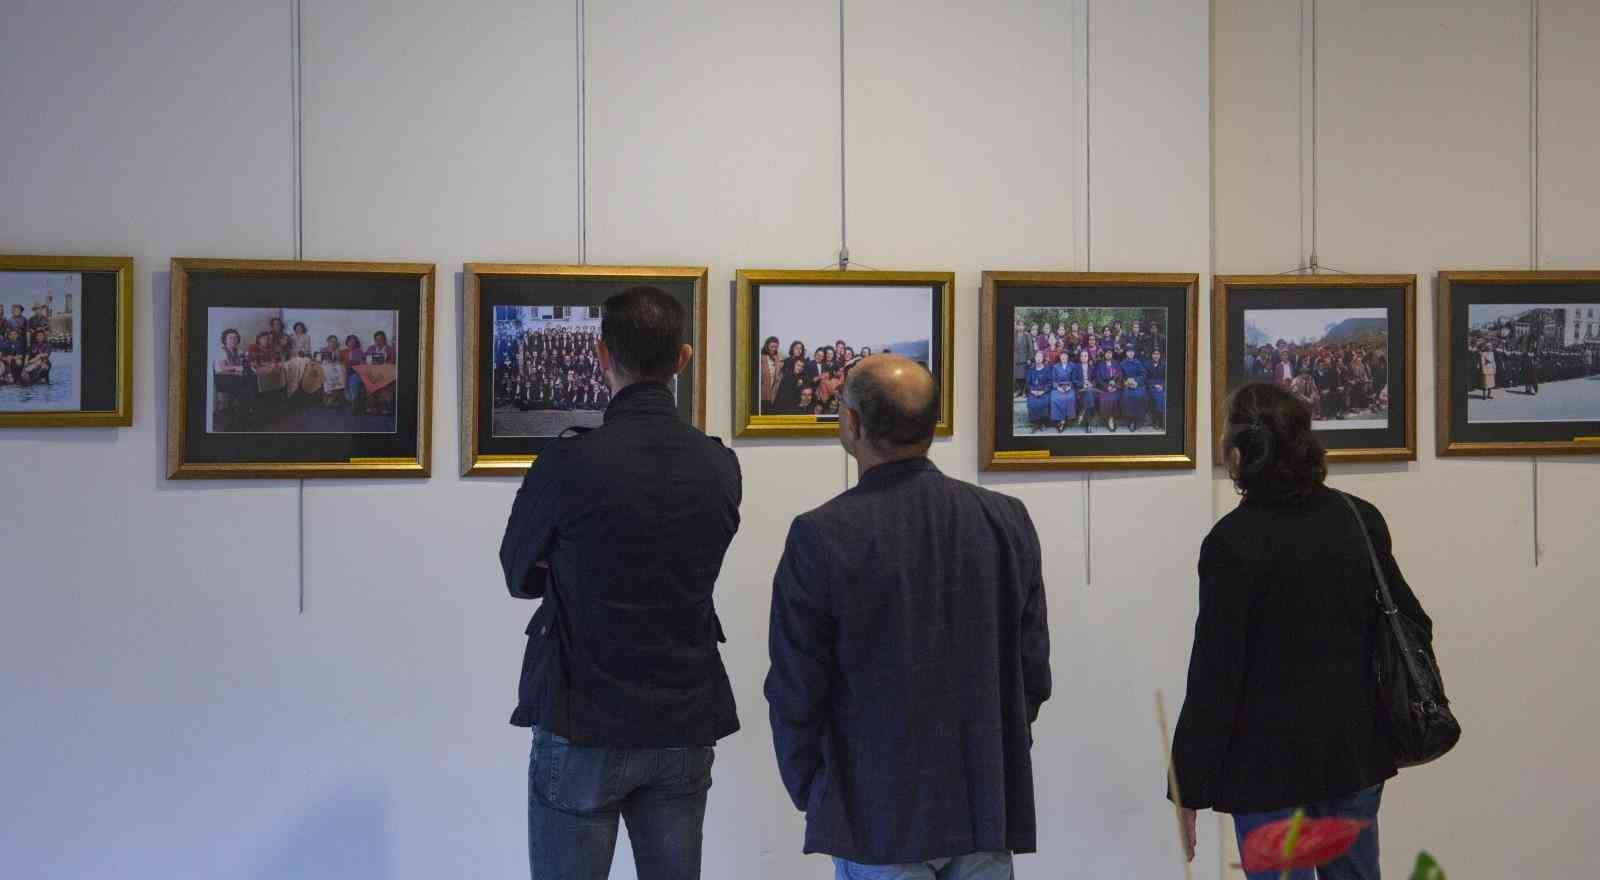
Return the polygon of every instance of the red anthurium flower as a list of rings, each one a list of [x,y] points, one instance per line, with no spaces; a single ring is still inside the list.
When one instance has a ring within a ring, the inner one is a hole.
[[[1246,872],[1283,871],[1312,868],[1336,859],[1351,847],[1363,829],[1370,825],[1369,821],[1337,818],[1307,819],[1298,812],[1294,817],[1267,824],[1252,831],[1245,838],[1241,848],[1242,866]]]

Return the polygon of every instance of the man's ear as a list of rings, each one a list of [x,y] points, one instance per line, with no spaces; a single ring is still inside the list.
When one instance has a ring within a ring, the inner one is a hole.
[[[674,375],[683,371],[691,359],[694,353],[693,345],[684,344],[680,346],[674,371]]]
[[[612,362],[610,353],[603,340],[597,339],[595,345],[596,352],[602,374],[611,372]]]

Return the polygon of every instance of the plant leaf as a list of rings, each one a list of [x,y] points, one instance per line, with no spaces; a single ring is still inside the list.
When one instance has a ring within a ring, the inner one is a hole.
[[[1446,874],[1431,855],[1425,851],[1419,853],[1410,880],[1447,880]]]

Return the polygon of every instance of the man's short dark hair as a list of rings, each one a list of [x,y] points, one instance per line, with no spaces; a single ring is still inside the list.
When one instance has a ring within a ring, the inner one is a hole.
[[[929,383],[925,399],[917,399],[919,395],[899,393],[880,378],[877,370],[857,369],[850,372],[845,389],[849,405],[860,414],[862,436],[878,448],[897,448],[928,445],[932,441],[940,410],[939,392],[936,380]]]
[[[684,340],[687,311],[681,303],[660,289],[652,286],[636,286],[609,298],[603,303],[601,330],[602,339],[618,370],[637,381],[667,381],[676,373],[678,355]]]

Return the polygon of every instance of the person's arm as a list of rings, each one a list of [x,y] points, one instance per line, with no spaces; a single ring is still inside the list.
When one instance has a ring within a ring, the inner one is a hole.
[[[1245,679],[1248,651],[1248,620],[1251,586],[1245,560],[1213,534],[1202,545],[1199,563],[1199,605],[1185,698],[1175,731],[1172,758],[1183,806],[1195,809],[1209,808],[1214,800],[1212,772],[1229,745]]]
[[[548,573],[547,557],[554,544],[559,501],[559,487],[557,477],[560,471],[554,459],[561,440],[550,440],[526,474],[515,498],[500,549],[500,558],[510,594],[516,598],[531,599],[543,597]]]
[[[797,810],[807,807],[811,786],[822,766],[822,740],[830,702],[829,683],[834,661],[835,621],[825,606],[818,535],[803,517],[797,517],[792,525],[774,579],[769,631],[769,654],[771,665],[764,685],[780,776]]]
[[[1050,642],[1046,608],[1046,593],[1042,576],[1042,556],[1038,535],[1025,507],[1019,500],[1017,505],[1021,512],[1027,550],[1027,595],[1022,615],[1020,637],[1023,687],[1027,703],[1027,716],[1030,724],[1036,721],[1042,704],[1050,697],[1052,690],[1052,678],[1049,663]]]

